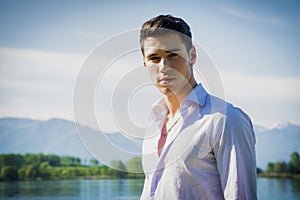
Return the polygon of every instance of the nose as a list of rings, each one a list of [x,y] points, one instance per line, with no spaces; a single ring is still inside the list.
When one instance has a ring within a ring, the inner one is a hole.
[[[159,70],[160,72],[164,72],[170,70],[170,68],[168,60],[166,57],[162,57],[159,63]]]

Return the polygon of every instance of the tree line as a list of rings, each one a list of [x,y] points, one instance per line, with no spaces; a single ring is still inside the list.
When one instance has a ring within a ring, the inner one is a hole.
[[[268,163],[267,168],[265,171],[265,172],[260,171],[262,175],[262,176],[277,177],[275,176],[285,177],[300,178],[300,157],[298,152],[295,152],[291,154],[290,161],[288,162],[282,161],[273,163],[273,162]]]
[[[96,159],[92,159],[89,161],[89,165],[83,165],[80,158],[69,156],[60,156],[52,154],[44,155],[46,154],[0,154],[0,181],[16,181],[39,180],[65,179],[94,177],[101,178],[142,178],[145,176],[142,172],[141,158],[137,157],[131,159],[125,164],[121,161],[112,161],[111,165],[113,168],[108,167],[99,163]],[[132,173],[128,173],[129,170]],[[133,173],[138,172],[140,173]]]
[[[113,160],[110,164],[111,168],[104,165],[100,165],[99,161],[95,159],[91,159],[88,164],[83,164],[80,158],[69,156],[60,156],[52,154],[44,155],[46,154],[0,154],[0,181],[10,181],[41,180],[63,179],[82,178],[144,178],[141,161],[141,157],[134,157],[124,164],[121,160]],[[283,161],[272,163],[274,162],[269,163],[266,170],[264,171],[258,168],[258,172],[259,176],[270,177],[285,177],[300,178],[300,157],[298,151],[291,154],[290,162]]]

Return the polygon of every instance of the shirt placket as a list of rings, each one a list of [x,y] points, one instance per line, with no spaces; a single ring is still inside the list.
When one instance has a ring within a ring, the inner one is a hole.
[[[162,176],[163,171],[165,167],[165,161],[168,154],[168,152],[172,144],[176,137],[179,133],[183,124],[183,120],[181,119],[180,118],[177,128],[176,128],[168,133],[173,136],[168,139],[167,140],[161,152],[158,164],[153,174],[151,184],[151,188],[150,195],[151,199],[154,199],[155,192],[157,188],[159,182]],[[158,146],[157,149],[158,151]]]

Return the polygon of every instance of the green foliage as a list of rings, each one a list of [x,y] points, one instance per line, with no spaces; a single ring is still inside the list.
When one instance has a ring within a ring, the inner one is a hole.
[[[281,162],[277,162],[274,164],[274,168],[273,169],[275,173],[283,173],[287,172],[287,166],[285,162],[283,161]]]
[[[18,176],[16,167],[12,166],[10,166],[4,165],[6,166],[1,166],[0,179],[2,181],[9,181],[18,180]]]
[[[11,166],[20,167],[24,161],[23,160],[23,156],[18,154],[3,154],[1,155],[0,156],[0,166],[2,166],[6,165]]]
[[[268,165],[266,171],[268,173],[274,172],[274,163],[268,163]]]
[[[111,168],[109,174],[110,172],[112,176],[116,178],[125,178],[126,174],[126,168],[122,161],[118,160],[113,160],[112,162],[111,160],[111,165],[113,169],[112,170]]]
[[[50,154],[51,155],[46,155],[46,159],[49,165],[52,166],[60,166],[61,164],[61,159],[60,157],[56,155]]]
[[[93,166],[99,166],[99,161],[96,159],[91,159],[90,161],[90,165]]]
[[[112,168],[116,169],[120,171],[126,171],[126,168],[122,161],[118,160],[115,160],[111,161],[111,164]]]
[[[31,164],[29,165],[25,165],[18,169],[17,174],[18,172],[18,179],[21,180],[34,180],[39,177],[40,173],[39,175],[39,165],[37,164]]]
[[[292,173],[296,174],[300,173],[300,163],[299,154],[298,152],[294,152],[291,156],[291,159],[289,163],[289,172]]]
[[[135,157],[131,159],[130,159],[127,165],[127,171],[130,172],[127,177],[134,178],[144,178],[144,175],[142,165],[142,158],[140,157]]]
[[[122,161],[112,161],[112,168],[105,166],[99,166],[99,161],[94,159],[90,160],[90,166],[85,166],[81,164],[81,160],[79,158],[67,156],[59,156],[51,154],[47,155],[41,154],[27,154],[23,155],[17,154],[2,154],[0,157],[0,181],[32,180],[67,179],[85,177],[113,178],[142,178],[145,176],[142,173],[137,175],[133,173],[126,173],[127,168],[135,170],[136,169],[140,169],[141,165],[141,158],[134,158],[129,161],[128,166],[125,166]]]
[[[257,174],[259,174],[263,173],[263,170],[261,168],[257,168]]]
[[[299,174],[300,172],[300,164],[299,153],[297,152],[295,152],[291,154],[291,158],[288,164],[287,163],[283,161],[274,163],[268,163],[267,170],[266,168],[266,173],[284,174]]]
[[[68,156],[64,156],[62,157],[61,158],[61,165],[66,166],[80,166],[81,164],[81,160],[78,158]]]
[[[142,161],[141,157],[135,157],[131,159],[130,159],[127,166],[127,170],[130,172],[137,173],[143,173],[142,162]]]

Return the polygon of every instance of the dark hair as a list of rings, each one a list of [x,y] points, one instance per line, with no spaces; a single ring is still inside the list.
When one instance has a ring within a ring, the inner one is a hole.
[[[142,52],[143,52],[143,42],[146,37],[147,37],[174,32],[178,34],[184,43],[188,51],[192,48],[192,36],[189,25],[181,18],[174,17],[171,15],[160,15],[158,16],[153,18],[145,22],[142,26],[140,33],[140,44]]]

